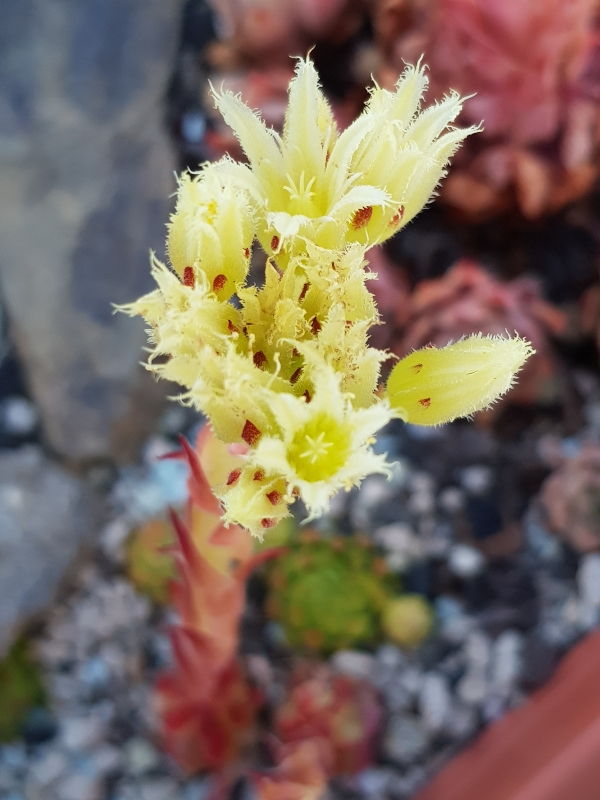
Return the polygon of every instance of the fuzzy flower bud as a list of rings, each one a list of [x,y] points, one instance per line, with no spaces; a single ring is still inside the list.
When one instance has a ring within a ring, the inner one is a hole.
[[[415,351],[398,363],[391,372],[387,385],[387,395],[393,409],[407,422],[420,425],[439,425],[484,409],[491,405],[513,385],[516,374],[534,351],[529,342],[517,336],[512,337],[474,335],[440,349],[431,346]]]
[[[201,272],[205,275],[209,286],[220,300],[227,300],[234,294],[237,285],[243,283],[248,271],[250,250],[254,236],[253,222],[244,194],[238,191],[231,185],[223,185],[215,169],[207,168],[198,176],[182,175],[180,179],[176,212],[172,216],[168,226],[167,249],[172,266],[186,284],[193,286]]]

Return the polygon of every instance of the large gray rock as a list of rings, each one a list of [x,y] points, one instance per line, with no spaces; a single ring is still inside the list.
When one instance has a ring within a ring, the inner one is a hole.
[[[28,446],[15,451],[1,451],[0,459],[0,654],[5,650],[16,630],[29,617],[43,608],[51,599],[66,569],[75,556],[82,542],[98,523],[100,507],[98,502],[82,482],[66,473],[47,459],[38,447]]]
[[[39,405],[47,441],[56,451],[70,459],[129,458],[147,431],[164,393],[139,366],[145,337],[142,323],[112,313],[111,303],[129,302],[150,288],[148,249],[164,254],[165,226],[174,188],[174,158],[162,127],[163,105],[180,19],[180,0],[3,0],[0,30],[0,246],[0,283],[14,338],[33,393]]]

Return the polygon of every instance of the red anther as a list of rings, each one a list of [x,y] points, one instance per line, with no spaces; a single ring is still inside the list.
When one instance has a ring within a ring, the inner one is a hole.
[[[261,432],[250,420],[246,420],[242,431],[241,438],[251,447],[255,447],[259,440],[261,436]]]
[[[290,378],[290,383],[293,385],[297,382],[302,372],[303,367],[298,367],[295,371]]]
[[[195,284],[195,276],[194,272],[193,267],[189,266],[185,266],[183,274],[183,281],[184,285],[190,288],[194,288]]]
[[[280,503],[283,495],[277,490],[274,490],[266,494],[266,496],[270,503],[275,506]]]
[[[373,206],[366,206],[356,211],[353,216],[351,222],[351,226],[354,230],[358,230],[364,227],[368,224],[371,219],[373,211]]]
[[[405,210],[404,205],[401,205],[393,216],[389,224],[391,226],[395,226],[399,224],[402,220],[404,216]]]
[[[316,335],[321,331],[321,327],[322,327],[317,317],[316,316],[312,318],[311,325],[311,330],[314,335]]]
[[[292,356],[296,358],[300,357],[300,352],[295,348],[293,348],[292,352]]]
[[[224,288],[227,282],[227,277],[223,274],[219,274],[214,278],[212,287],[213,291],[217,292]]]
[[[256,367],[260,369],[264,369],[267,362],[267,358],[262,351],[257,351],[253,357],[253,361]]]
[[[417,374],[420,372],[423,367],[423,365],[424,364],[420,363],[412,366],[412,370]]]
[[[245,248],[244,251],[244,255],[247,260],[250,256],[250,252],[249,248]]]
[[[227,325],[228,329],[231,333],[238,332],[239,332],[237,328],[232,322],[231,320],[228,320]]]
[[[237,468],[230,472],[227,479],[226,484],[228,486],[235,484],[239,478],[242,472],[241,468]]]
[[[261,481],[264,479],[265,475],[264,471],[259,469],[255,471],[253,478],[254,481]]]
[[[271,240],[271,248],[274,252],[278,249],[280,240],[278,236],[274,235]]]
[[[311,397],[310,393],[307,389],[303,394],[304,399],[305,397],[306,403],[310,403],[312,398]]]
[[[275,518],[263,518],[261,521],[261,527],[265,529],[268,529],[273,527],[278,524],[276,523],[279,521]]]
[[[298,301],[300,303],[303,301],[310,287],[310,283],[306,282],[303,286],[303,287],[299,296]]]
[[[425,398],[418,400],[419,404],[425,408],[429,408],[429,407],[431,403],[431,398],[427,397],[429,398]]]

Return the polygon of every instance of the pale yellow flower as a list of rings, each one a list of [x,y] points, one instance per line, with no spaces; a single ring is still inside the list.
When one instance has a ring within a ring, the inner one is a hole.
[[[258,219],[257,235],[266,252],[274,255],[281,267],[286,266],[290,253],[301,251],[303,238],[330,249],[341,248],[349,240],[371,245],[387,239],[415,216],[430,198],[450,158],[465,137],[477,128],[457,129],[449,127],[461,110],[461,100],[455,92],[438,104],[420,113],[420,102],[428,82],[421,67],[407,67],[394,93],[375,87],[365,111],[340,135],[330,109],[319,87],[317,74],[310,60],[299,59],[296,75],[290,86],[283,136],[270,129],[232,92],[214,93],[216,105],[238,138],[250,162],[249,167],[224,160],[219,166],[223,173],[246,190],[253,203]]]
[[[374,434],[393,417],[387,401],[377,399],[369,408],[355,409],[349,396],[341,390],[339,374],[323,361],[312,346],[301,345],[315,390],[311,398],[300,397],[287,393],[269,393],[269,404],[278,428],[277,436],[258,432],[257,441],[246,457],[248,462],[242,475],[219,493],[226,508],[225,520],[238,522],[260,536],[276,520],[288,514],[287,506],[297,495],[303,499],[311,519],[325,512],[331,498],[338,490],[358,485],[365,476],[375,472],[389,474],[385,456],[373,453]],[[259,482],[253,476],[260,475]]]

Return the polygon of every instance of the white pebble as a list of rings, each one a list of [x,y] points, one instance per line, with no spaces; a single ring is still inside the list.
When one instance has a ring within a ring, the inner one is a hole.
[[[493,475],[492,471],[488,466],[482,465],[473,465],[462,470],[460,478],[461,484],[466,491],[473,495],[481,495],[486,493],[491,487],[493,479]]]
[[[42,759],[34,763],[31,768],[31,774],[35,782],[41,786],[47,786],[61,776],[67,768],[68,764],[67,759],[64,754],[56,750],[52,750],[45,755]]]
[[[357,678],[368,678],[372,671],[375,663],[375,659],[372,655],[362,652],[350,650],[340,650],[333,655],[330,663],[335,671]]]
[[[24,436],[31,433],[37,424],[38,420],[37,412],[35,407],[30,401],[23,397],[17,396],[12,396],[6,398],[2,404],[1,413],[3,426],[7,433],[18,436]]]
[[[450,548],[448,559],[448,567],[455,575],[461,578],[466,579],[472,578],[480,574],[484,567],[486,562],[484,555],[477,549],[468,545],[462,544],[456,544]]]
[[[493,687],[502,694],[507,694],[515,684],[522,673],[524,642],[523,636],[515,630],[507,630],[502,632],[493,645],[491,682]]]
[[[591,553],[582,557],[577,575],[577,581],[580,595],[583,604],[595,608],[600,608],[600,553]]]
[[[419,697],[419,707],[425,727],[432,733],[437,733],[443,729],[451,712],[451,698],[447,679],[439,673],[431,672],[424,675]]]

